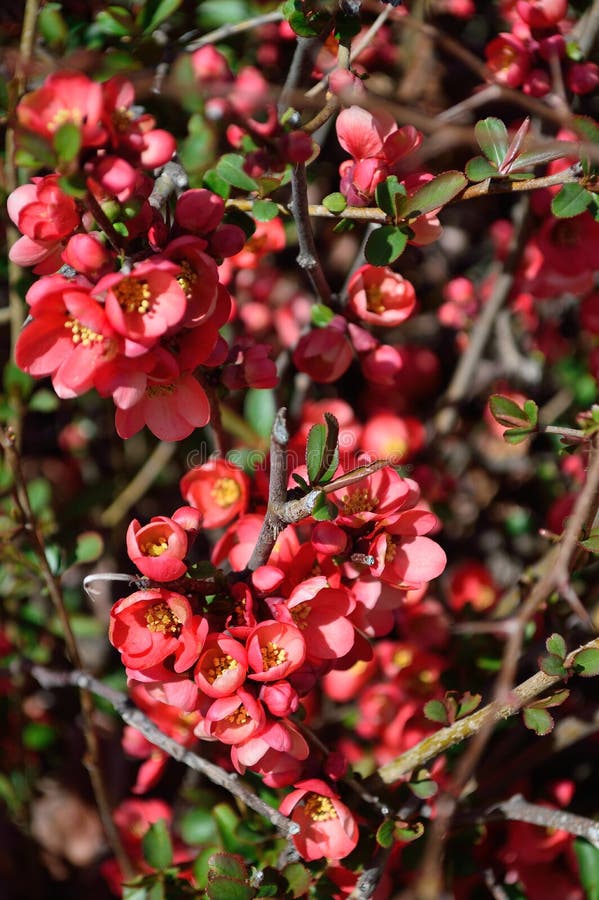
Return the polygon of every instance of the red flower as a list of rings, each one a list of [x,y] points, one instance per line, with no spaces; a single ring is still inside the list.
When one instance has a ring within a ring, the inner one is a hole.
[[[52,143],[55,134],[61,126],[68,123],[79,127],[82,147],[97,147],[104,143],[107,135],[102,125],[102,86],[77,72],[57,72],[48,77],[42,87],[25,95],[17,105],[17,116],[20,126],[41,135]]]
[[[252,694],[240,688],[234,694],[214,700],[206,713],[205,720],[210,726],[210,734],[223,743],[233,745],[243,743],[263,728],[266,718],[262,704]]]
[[[285,815],[291,815],[291,820],[300,826],[300,832],[292,838],[298,851],[303,858],[310,861],[326,857],[335,861],[346,856],[356,847],[359,836],[357,824],[351,812],[326,783],[316,779],[311,779],[297,784],[296,788],[280,803],[280,811]]]
[[[228,523],[235,517],[244,513],[248,503],[249,481],[244,472],[233,464],[221,459],[216,459],[194,468],[181,479],[180,486],[181,494],[188,503],[201,511],[203,518],[202,522],[204,528],[218,528]]]
[[[183,576],[188,569],[183,560],[188,550],[188,539],[184,529],[173,520],[164,516],[152,517],[149,524],[142,527],[137,519],[133,520],[128,527],[126,539],[128,556],[143,574],[156,581],[172,581]]]
[[[208,630],[207,619],[193,614],[188,600],[180,594],[160,588],[136,592],[120,600],[112,607],[109,634],[110,641],[121,654],[124,665],[131,669],[149,669],[174,655],[174,671],[180,673],[191,667],[197,660]]]
[[[128,408],[117,408],[115,419],[117,433],[123,438],[128,438],[140,431],[145,425],[159,438],[166,441],[179,441],[189,436],[195,428],[205,426],[210,419],[210,406],[206,393],[195,378],[188,373],[164,381],[149,379],[142,397]]]
[[[315,381],[321,383],[330,383],[339,379],[348,370],[353,358],[353,350],[346,334],[346,323],[342,317],[336,316],[327,327],[314,329],[300,339],[293,354],[293,361],[298,370],[306,373]]]
[[[262,682],[278,681],[287,677],[293,672],[300,668],[306,656],[306,644],[300,631],[297,627],[274,620],[265,620],[255,627],[247,637],[247,656],[249,665],[253,672],[249,675],[251,679]]]
[[[360,319],[371,324],[388,327],[396,326],[410,316],[416,304],[416,297],[413,285],[399,274],[386,267],[373,266],[367,264],[359,268],[350,279],[348,286],[349,307]]]
[[[245,680],[248,664],[246,650],[240,642],[223,633],[211,635],[197,664],[194,675],[196,683],[202,692],[209,697],[219,698],[229,696],[236,693]]]

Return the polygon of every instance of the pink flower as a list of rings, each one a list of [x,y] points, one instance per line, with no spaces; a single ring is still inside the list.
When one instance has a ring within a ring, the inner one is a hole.
[[[233,464],[221,459],[216,459],[194,468],[184,475],[180,483],[181,494],[188,503],[202,512],[204,528],[216,528],[221,527],[245,512],[248,502],[249,482],[247,477],[241,469]]]
[[[568,4],[567,0],[519,0],[516,3],[516,9],[521,18],[532,28],[537,28],[541,29],[548,28],[555,26],[566,17],[568,9]]]
[[[488,43],[485,49],[487,60],[487,65],[495,80],[512,88],[518,87],[523,81],[527,74],[530,67],[530,55],[524,44],[516,37],[509,33],[501,33]]]
[[[375,558],[375,565],[371,567],[372,574],[397,587],[416,587],[439,576],[444,571],[446,564],[446,556],[440,545],[424,535],[437,525],[437,517],[424,509],[415,508],[406,510],[394,524],[388,526],[376,536],[370,545],[369,551]]]
[[[285,815],[291,815],[291,820],[300,826],[300,832],[292,838],[298,852],[303,858],[310,861],[326,857],[335,861],[346,856],[356,847],[359,836],[357,824],[351,812],[326,783],[316,779],[310,779],[297,784],[295,789],[280,803],[280,811]]]
[[[126,352],[130,355],[137,355],[155,344],[160,337],[180,323],[186,312],[187,297],[178,280],[181,271],[180,267],[165,259],[157,259],[139,263],[128,276],[117,273],[105,276],[96,286],[94,292],[98,296],[105,295],[106,314],[113,328],[126,339]]]
[[[306,592],[307,582],[304,582],[294,589],[285,604],[277,604],[274,608],[276,613],[283,619],[282,614],[287,611],[290,619],[302,634],[306,645],[307,657],[314,660],[335,660],[345,656],[353,646],[355,637],[355,630],[347,616],[352,610],[355,604],[346,588],[320,587],[320,579],[313,579],[318,581],[313,590]]]
[[[229,696],[237,692],[245,680],[248,666],[248,658],[244,646],[238,641],[224,633],[222,634],[212,634],[208,640],[195,669],[194,676],[197,685],[202,692],[209,697],[219,698]]]
[[[183,576],[188,569],[183,560],[188,550],[188,538],[183,528],[170,518],[164,516],[152,517],[149,524],[142,527],[137,519],[133,520],[128,527],[126,539],[128,556],[144,575],[156,581],[172,581]]]
[[[246,690],[239,688],[235,693],[216,699],[210,706],[205,715],[205,720],[209,725],[210,734],[223,743],[233,745],[243,743],[261,730],[265,726],[266,718],[261,702]]]
[[[247,653],[248,663],[253,672],[249,674],[249,678],[262,682],[273,682],[286,678],[293,672],[300,668],[306,656],[306,644],[300,630],[293,625],[283,623],[273,620],[264,620],[250,632],[247,638]]]
[[[97,147],[104,143],[107,135],[102,125],[102,86],[77,72],[58,72],[49,76],[40,88],[25,95],[17,105],[17,118],[20,126],[36,133],[51,142],[55,134],[62,125],[69,123],[79,128],[83,147]]]
[[[279,721],[268,721],[261,731],[242,743],[234,745],[231,749],[231,760],[236,770],[242,774],[247,766],[262,776],[265,783],[273,787],[282,787],[291,784],[299,775],[302,769],[301,762],[309,756],[309,747],[305,739],[292,723],[284,719]]]
[[[215,230],[222,220],[225,210],[225,204],[221,197],[206,189],[193,189],[185,191],[178,199],[175,209],[175,219],[178,224],[187,231],[197,235],[205,235]]]
[[[188,600],[180,594],[160,588],[136,592],[120,600],[112,607],[109,634],[110,641],[121,654],[124,665],[132,669],[149,669],[174,655],[174,672],[182,673],[196,663],[208,631],[208,621],[202,617],[193,614]]]
[[[293,362],[298,370],[306,373],[315,381],[319,383],[330,383],[338,380],[348,370],[353,358],[353,350],[346,334],[346,321],[337,315],[327,327],[313,329],[300,339],[293,353]]]
[[[329,495],[340,509],[334,523],[344,528],[361,529],[366,524],[378,521],[393,521],[411,495],[411,483],[402,477],[390,466],[385,466],[373,474],[346,488],[336,491]]]
[[[350,279],[348,286],[349,307],[360,319],[371,324],[389,327],[397,326],[411,315],[416,303],[416,297],[413,285],[399,274],[386,267],[373,266],[366,264],[358,269]]]
[[[117,433],[123,438],[131,437],[147,425],[151,432],[164,441],[179,441],[189,436],[194,430],[207,424],[210,419],[210,403],[204,390],[192,374],[185,374],[163,381],[149,379],[141,398],[128,408],[117,408],[115,419]]]
[[[396,465],[405,462],[419,452],[424,445],[425,435],[425,428],[419,420],[411,416],[402,417],[389,413],[382,412],[371,417],[366,424],[362,432],[361,445],[364,451],[377,458],[386,459],[392,464]]]

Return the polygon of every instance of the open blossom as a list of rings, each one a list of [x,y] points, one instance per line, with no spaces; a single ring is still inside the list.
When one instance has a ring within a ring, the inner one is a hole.
[[[276,721],[267,719],[265,726],[256,734],[240,744],[235,744],[231,749],[231,760],[236,770],[243,774],[247,766],[262,776],[265,783],[273,787],[284,787],[296,781],[302,770],[302,763],[309,755],[309,747],[305,739],[294,724],[285,719]]]
[[[185,373],[181,375],[176,375],[165,381],[149,379],[141,397],[132,405],[126,408],[117,408],[115,419],[117,433],[124,438],[130,438],[146,425],[156,436],[165,441],[175,441],[182,440],[190,435],[195,428],[204,427],[210,420],[210,406],[208,398],[203,388],[191,374]]]
[[[23,235],[11,248],[9,254],[10,259],[19,265],[36,265],[36,274],[44,274],[56,271],[61,266],[60,251],[64,242],[81,224],[80,214],[72,197],[63,192],[59,185],[58,175],[48,175],[16,188],[7,199],[7,210],[11,219]]]
[[[389,268],[366,264],[358,269],[351,277],[348,286],[349,307],[361,320],[370,324],[391,327],[398,325],[411,315],[416,303],[416,296],[412,284],[398,273],[394,272]]]
[[[42,136],[50,142],[59,128],[68,123],[76,126],[79,130],[83,147],[96,147],[105,142],[106,132],[102,124],[102,110],[103,104],[102,85],[77,72],[58,72],[47,77],[42,87],[24,95],[17,107],[17,117],[19,125]]]
[[[505,32],[500,34],[486,45],[485,51],[487,58],[487,65],[495,80],[500,83],[512,88],[518,87],[524,80],[530,67],[530,54],[523,42],[511,33]]]
[[[148,669],[163,662],[170,656],[174,657],[173,669],[179,674],[190,668],[197,660],[208,631],[207,619],[193,614],[188,600],[180,594],[160,588],[155,588],[136,592],[120,600],[112,607],[109,634],[110,641],[121,654],[124,665],[131,669]]]
[[[236,692],[214,700],[205,715],[205,720],[211,735],[223,743],[233,745],[242,743],[261,731],[265,724],[266,718],[262,703],[246,690],[239,688]]]
[[[298,783],[295,790],[285,797],[280,806],[280,811],[301,827],[299,833],[292,838],[297,850],[304,859],[311,861],[325,857],[336,860],[347,856],[357,844],[359,835],[357,824],[351,812],[326,783],[315,778]]]
[[[269,682],[278,681],[287,677],[301,666],[306,656],[306,644],[301,632],[296,626],[272,620],[266,620],[259,623],[249,634],[247,638],[247,655],[249,666],[253,671],[249,674],[249,678],[261,682]]]
[[[229,523],[235,517],[244,513],[248,505],[249,485],[248,478],[240,468],[222,459],[215,459],[193,468],[182,477],[180,484],[181,494],[189,504],[200,510],[203,516],[203,528],[217,528]]]
[[[222,634],[211,634],[195,669],[194,676],[197,685],[206,696],[216,698],[229,696],[237,691],[245,681],[248,665],[246,650],[240,642],[224,633]]]
[[[128,556],[144,575],[157,581],[171,581],[181,577],[186,573],[187,567],[183,560],[188,551],[188,538],[184,529],[172,519],[164,516],[152,517],[148,525],[142,527],[136,518],[129,525],[126,539]]]

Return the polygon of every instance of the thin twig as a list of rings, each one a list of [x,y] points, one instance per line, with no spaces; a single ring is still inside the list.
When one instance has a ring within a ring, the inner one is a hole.
[[[571,834],[584,838],[599,847],[599,822],[563,810],[551,808],[527,802],[519,793],[506,800],[489,807],[484,817],[485,821],[490,817],[495,818],[496,813],[509,820],[525,822],[548,829],[565,831]]]
[[[242,21],[235,24],[226,24],[214,30],[203,35],[199,38],[187,44],[185,48],[186,52],[192,52],[204,46],[213,45],[228,38],[267,24],[279,22],[283,20],[283,13],[279,10],[275,10]]]
[[[114,527],[144,495],[172,457],[177,449],[177,443],[161,441],[154,449],[151,454],[138,472],[125,488],[106,509],[100,516],[100,523],[106,527]]]
[[[332,296],[332,292],[324,273],[317,251],[310,221],[309,206],[307,196],[306,165],[302,163],[294,166],[291,179],[292,191],[292,200],[290,206],[297,228],[299,251],[297,258],[297,263],[307,274],[317,295],[322,302],[329,306]]]
[[[0,429],[0,443],[3,448],[7,465],[13,477],[15,501],[28,534],[30,545],[36,557],[41,577],[52,602],[61,625],[67,651],[73,665],[78,668],[82,665],[77,642],[71,627],[69,616],[65,606],[59,580],[51,571],[43,538],[36,518],[31,507],[19,455],[10,434]],[[83,730],[86,748],[85,764],[88,771],[99,813],[107,840],[126,878],[132,877],[135,871],[121,840],[119,832],[114,823],[105,783],[101,771],[99,745],[94,723],[95,708],[93,698],[89,691],[82,687],[79,692],[83,721]]]
[[[34,665],[31,670],[32,675],[44,688],[61,687],[72,685],[102,698],[109,703],[126,723],[141,733],[147,740],[184,765],[204,775],[213,783],[219,785],[269,821],[286,837],[290,837],[299,831],[299,826],[294,823],[263,801],[241,781],[236,774],[226,772],[220,767],[184,747],[175,740],[162,732],[154,722],[133,704],[127,695],[111,688],[82,671],[56,672],[42,666]]]

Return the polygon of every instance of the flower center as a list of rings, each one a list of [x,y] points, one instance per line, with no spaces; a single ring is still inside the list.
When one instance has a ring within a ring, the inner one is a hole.
[[[113,290],[122,309],[127,313],[132,313],[136,312],[143,315],[149,311],[151,304],[151,292],[148,284],[144,281],[138,281],[130,277],[126,277],[116,285]]]
[[[192,291],[192,285],[198,280],[198,276],[189,263],[185,260],[179,262],[182,271],[177,277],[177,281],[188,299],[190,298]]]
[[[224,477],[216,480],[210,492],[211,495],[217,505],[222,508],[228,507],[234,503],[239,499],[241,493],[238,483],[232,478],[228,477]]]
[[[385,311],[386,307],[383,301],[383,294],[381,290],[378,286],[372,286],[366,289],[366,300],[367,310],[376,314],[380,314]]]
[[[117,132],[125,133],[130,130],[131,123],[133,120],[133,113],[125,107],[121,107],[114,110],[112,114],[112,122]]]
[[[216,656],[212,659],[210,668],[207,670],[206,677],[207,681],[211,684],[226,672],[230,670],[235,670],[238,666],[238,661],[228,654],[226,654],[221,657]]]
[[[310,793],[307,798],[305,804],[305,813],[314,821],[326,821],[337,818],[337,813],[330,798],[314,793]]]
[[[83,121],[83,113],[77,108],[63,108],[56,111],[52,118],[47,125],[48,130],[53,133],[65,124],[70,123],[80,126]]]
[[[376,508],[379,499],[375,497],[371,498],[367,488],[359,488],[350,494],[346,494],[342,499],[345,514],[350,515],[366,511],[371,511]]]
[[[80,344],[85,347],[89,347],[92,343],[103,342],[104,336],[83,325],[80,321],[70,316],[64,323],[64,327],[71,330],[72,342],[75,344]]]
[[[145,616],[148,629],[152,632],[159,632],[165,634],[171,634],[178,637],[180,633],[182,624],[165,602],[161,602],[148,609]]]
[[[399,669],[403,669],[411,664],[413,660],[413,655],[412,651],[407,648],[405,648],[397,651],[393,656],[393,662]]]
[[[387,534],[387,544],[385,556],[385,564],[391,563],[394,559],[396,555],[397,550],[397,546],[391,537]]]
[[[294,623],[299,630],[305,630],[308,625],[308,621],[311,611],[311,606],[307,603],[302,603],[292,609],[291,613]]]
[[[145,393],[147,397],[152,398],[163,396],[171,394],[175,391],[175,386],[172,384],[151,384],[146,387]]]
[[[236,726],[240,726],[244,725],[249,721],[250,717],[243,703],[235,712],[227,716],[227,721]]]
[[[273,641],[269,641],[266,646],[261,647],[261,653],[263,662],[264,670],[268,670],[285,662],[288,657],[287,652]]]
[[[164,536],[155,541],[149,541],[140,545],[141,552],[144,556],[157,557],[163,554],[168,548],[168,541]]]

